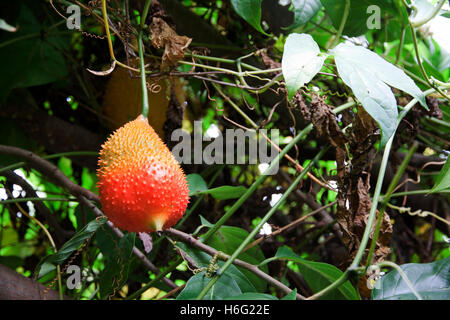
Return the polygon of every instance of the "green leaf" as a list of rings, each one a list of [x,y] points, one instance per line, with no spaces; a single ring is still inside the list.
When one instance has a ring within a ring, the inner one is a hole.
[[[411,263],[400,266],[403,271],[421,297],[426,300],[450,300],[450,257],[445,259],[430,263],[422,264]],[[381,279],[375,283],[375,287],[372,291],[372,299],[377,300],[413,300],[418,298],[411,292],[409,287],[397,271],[394,270],[381,277]]]
[[[61,264],[68,258],[72,255],[72,253],[78,249],[82,243],[83,243],[104,224],[105,224],[107,220],[106,216],[101,218],[92,220],[83,228],[79,231],[69,240],[60,248],[58,252],[48,256],[43,259],[36,268],[36,273],[41,277],[47,273],[41,272],[41,268],[45,265],[47,270],[51,270],[51,265]]]
[[[297,290],[297,288],[296,288],[293,290],[288,294],[281,299],[282,300],[296,300]]]
[[[258,31],[266,35],[267,35],[261,27],[261,4],[262,0],[231,0],[231,3],[234,9],[238,14],[240,16],[251,25]]]
[[[275,296],[267,294],[261,293],[245,293],[235,296],[226,298],[223,300],[278,300]]]
[[[70,44],[70,36],[54,36],[51,32],[42,34],[43,31],[38,21],[32,11],[24,4],[22,4],[19,14],[14,24],[20,26],[16,32],[12,33],[8,33],[1,38],[0,42],[3,43],[10,40],[19,39],[0,48],[0,70],[2,70],[2,76],[0,79],[0,100],[5,100],[11,90],[15,88],[22,88],[50,83],[63,78],[67,76],[67,70],[64,56],[61,52],[61,49]]]
[[[381,145],[384,146],[396,129],[398,112],[395,98],[391,90],[388,85],[395,87],[410,94],[415,98],[426,108],[427,107],[424,94],[404,72],[404,71],[391,64],[373,52],[363,47],[347,43],[342,43],[330,51],[335,57],[335,61],[340,76],[345,84],[349,86],[366,111],[376,120],[382,131],[382,136]]]
[[[209,194],[214,198],[218,200],[223,200],[239,198],[241,196],[247,191],[247,188],[243,186],[223,186],[219,187],[194,193],[191,195],[204,194]]]
[[[237,227],[223,226],[207,241],[207,244],[218,250],[230,255],[236,250],[249,234],[246,230]],[[255,246],[240,254],[237,258],[252,264],[257,265],[264,260],[264,255],[259,247]],[[238,267],[238,268],[252,283],[258,292],[263,292],[267,286],[266,282],[248,270]],[[266,265],[260,269],[264,272],[268,273],[268,269]]]
[[[128,278],[129,268],[130,268],[132,252],[135,243],[136,233],[127,233],[118,241],[118,250],[116,249],[112,255],[106,257],[105,269],[103,271],[100,278],[100,290],[99,290],[101,299],[106,299],[115,290],[119,290],[124,285]]]
[[[350,11],[343,31],[343,35],[354,37],[364,34],[368,31],[367,20],[371,15],[373,13],[367,13],[367,8],[372,5],[375,5],[379,7],[381,16],[385,13],[390,13],[395,16],[397,11],[391,0],[350,0]],[[344,13],[345,5],[346,1],[340,0],[320,0],[330,18],[335,29],[338,30]]]
[[[450,157],[448,157],[436,180],[436,181],[430,193],[439,192],[443,190],[448,189],[450,186]]]
[[[289,260],[297,263],[301,274],[312,290],[316,293],[328,286],[342,276],[343,272],[334,266],[326,263],[309,261],[301,258],[297,255],[287,246],[279,248],[274,258]],[[341,299],[352,300],[358,300],[359,298],[355,289],[348,280],[338,288],[321,297],[321,299],[330,300],[337,300]]]
[[[186,176],[187,181],[189,189],[189,196],[191,196],[195,194],[196,193],[202,192],[208,189],[207,185],[204,179],[198,174],[193,173],[195,174],[190,174]]]
[[[236,296],[241,294],[241,291],[238,286],[235,280],[231,277],[225,273],[218,280],[204,297],[203,300],[222,300],[228,297]],[[176,300],[191,300],[195,299],[198,295],[209,282],[212,279],[205,276],[205,271],[203,271],[191,277],[186,284],[185,288],[181,291]]]
[[[293,29],[306,23],[315,16],[322,6],[320,0],[292,0],[292,5],[294,8],[294,20],[293,24],[288,29]]]
[[[190,257],[194,260],[199,267],[204,268],[208,267],[212,258],[212,257],[204,252],[197,249],[189,246],[183,243],[177,243],[176,245],[186,253]],[[256,292],[256,289],[252,283],[238,268],[231,264],[226,273],[234,279],[243,293],[248,292]],[[222,261],[218,261],[219,268],[225,263]]]
[[[310,81],[320,70],[326,58],[326,55],[322,55],[317,44],[311,36],[307,34],[292,33],[287,38],[284,46],[284,50],[282,60],[282,72],[286,83],[289,99],[291,99],[297,90]]]

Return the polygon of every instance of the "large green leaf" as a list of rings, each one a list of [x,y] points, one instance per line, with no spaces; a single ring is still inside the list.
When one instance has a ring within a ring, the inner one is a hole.
[[[279,248],[274,258],[285,260],[289,260],[297,263],[300,271],[305,280],[313,291],[314,292],[318,292],[337,280],[342,276],[343,272],[334,266],[326,263],[310,261],[301,258],[297,255],[287,246]],[[321,299],[328,300],[336,300],[340,299],[351,300],[355,300],[359,299],[358,295],[355,289],[348,280],[337,289],[336,289],[321,297]]]
[[[215,234],[208,239],[207,244],[215,248],[216,250],[221,251],[229,255],[233,254],[235,250],[239,247],[249,234],[246,230],[236,227],[226,226],[222,226]],[[257,265],[265,259],[259,247],[255,246],[241,253],[237,258],[252,264]],[[267,283],[263,280],[248,270],[238,267],[238,268],[252,283],[259,292],[262,292],[266,289]],[[266,273],[268,272],[267,265],[260,269]]]
[[[257,30],[262,33],[267,35],[261,27],[261,4],[262,0],[231,0],[231,3],[234,9],[240,16]]]
[[[293,7],[294,15],[294,23],[288,28],[292,29],[302,25],[306,23],[315,16],[322,6],[320,0],[292,0],[291,3]]]
[[[41,277],[56,268],[56,264],[60,264],[64,262],[67,258],[71,256],[73,252],[77,250],[80,246],[83,243],[105,223],[107,220],[106,216],[101,218],[92,220],[83,228],[79,231],[69,240],[63,245],[57,253],[48,256],[43,259],[36,268],[36,273]]]
[[[367,8],[372,5],[377,5],[380,9],[381,16],[385,11],[395,15],[397,11],[391,0],[350,0],[350,11],[343,31],[343,35],[351,36],[352,37],[362,35],[368,31],[367,24],[367,20],[371,14],[367,12]],[[342,0],[320,0],[330,18],[335,29],[338,31],[344,12],[346,1]]]
[[[312,37],[308,34],[291,33],[287,38],[284,47],[282,62],[282,72],[286,83],[289,99],[291,99],[297,90],[310,81],[320,70],[326,58],[326,55],[320,53],[319,47]]]
[[[118,247],[111,256],[106,257],[105,269],[103,271],[100,278],[100,290],[99,290],[101,299],[106,299],[113,291],[121,288],[127,280],[131,261],[132,252],[135,242],[136,233],[127,233],[122,237],[118,243]]]
[[[400,266],[406,276],[423,299],[430,300],[450,300],[450,256],[448,258],[431,263],[421,264],[410,263]],[[386,275],[382,276],[380,280],[375,283],[375,287],[372,291],[372,299],[377,300],[408,300],[417,299],[399,273],[395,269]]]
[[[204,297],[203,300],[222,300],[226,298],[236,296],[242,293],[239,287],[234,279],[230,276],[226,274],[223,274]],[[195,299],[198,295],[209,282],[212,279],[205,276],[205,271],[203,271],[191,277],[186,284],[185,288],[181,291],[176,300],[191,300]]]
[[[450,188],[450,158],[448,157],[436,180],[436,181],[431,191],[431,193],[435,192],[439,192],[446,189]]]
[[[11,33],[4,33],[0,39],[0,43],[6,44],[0,50],[0,70],[2,70],[2,76],[0,79],[0,100],[5,100],[11,89],[46,84],[64,78],[67,74],[67,70],[65,60],[61,50],[66,48],[70,43],[70,38],[66,36],[55,35],[51,32],[47,33],[41,33],[41,26],[33,13],[26,5],[22,3],[19,14],[14,24],[18,26],[17,32]]]
[[[188,245],[180,242],[176,245],[185,252],[191,257],[200,268],[207,268],[209,265],[212,257],[206,253]],[[257,290],[247,277],[233,265],[230,265],[226,272],[226,274],[232,277],[236,282],[243,293],[250,292],[256,292]],[[223,265],[224,261],[218,261],[219,268]]]
[[[410,94],[415,98],[426,108],[427,107],[424,94],[408,76],[402,70],[388,62],[373,52],[363,47],[354,45],[350,43],[341,43],[335,48],[329,51],[336,56],[334,57],[339,74],[342,79],[352,90],[356,97],[361,103],[366,111],[376,120],[382,131],[382,137],[381,144],[384,145],[395,131],[397,122],[398,113],[396,100],[391,90],[388,86],[389,85],[406,92]]]

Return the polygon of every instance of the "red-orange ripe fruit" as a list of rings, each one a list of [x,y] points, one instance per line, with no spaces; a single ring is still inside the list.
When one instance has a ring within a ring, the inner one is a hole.
[[[189,191],[185,174],[170,151],[148,123],[147,119],[140,115],[133,121],[128,122],[113,133],[101,147],[98,174],[98,188],[103,211],[108,218],[119,228],[132,232],[145,232],[160,231],[174,225],[183,215],[189,201]]]

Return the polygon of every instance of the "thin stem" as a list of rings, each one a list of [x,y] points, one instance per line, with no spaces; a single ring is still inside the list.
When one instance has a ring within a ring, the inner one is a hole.
[[[425,24],[431,20],[437,15],[444,4],[445,4],[446,0],[440,0],[440,2],[435,6],[434,7],[433,11],[426,17],[425,17],[421,20],[415,22],[411,22],[411,25],[416,28],[418,28]]]
[[[33,216],[29,215],[17,202],[16,205],[21,213],[29,219],[35,222],[44,232],[49,240],[54,251],[54,253],[57,253],[57,248],[53,239],[50,233],[44,225],[37,219]],[[61,266],[57,265],[57,277],[59,293],[60,300],[63,300],[63,296],[61,278],[61,272],[60,267]]]
[[[416,32],[410,21],[409,23],[411,28],[411,32],[413,41],[414,49],[416,55],[416,59],[420,70],[427,83],[446,99],[450,101],[450,97],[435,85],[429,78],[426,72],[421,59],[417,41]]]
[[[418,143],[416,141],[402,162],[392,180],[388,188],[386,193],[383,198],[383,201],[389,201],[390,196],[398,183],[406,168],[411,159],[418,147]],[[383,203],[382,207],[379,211],[375,229],[373,236],[366,263],[366,268],[372,264],[372,257],[375,250],[376,245],[381,227],[386,206],[386,203]]]
[[[406,32],[406,27],[403,26],[400,41],[396,55],[395,65],[397,65],[400,59],[402,50],[403,48]]]
[[[212,85],[223,98],[244,118],[253,128],[257,129],[258,127],[258,125],[244,112],[223,92],[219,86],[214,83],[212,83]]]
[[[413,285],[408,278],[400,266],[392,262],[388,261],[384,261],[378,264],[376,264],[380,267],[391,267],[395,269],[400,275],[412,292],[417,298],[419,300],[423,300],[423,298],[421,296],[416,290]]]
[[[306,300],[314,300],[335,289],[338,288],[348,280],[350,273],[352,270],[349,268],[334,282],[324,289],[317,293],[307,298]]]
[[[181,220],[177,223],[175,227],[176,229],[180,227],[195,210],[197,207],[202,201],[205,196],[204,194],[201,194],[196,201],[187,211]],[[208,184],[208,188],[210,188],[217,178],[222,171],[225,166],[225,164],[223,164],[216,172],[211,179]]]
[[[202,241],[205,242],[225,223],[250,196],[263,181],[267,178],[269,173],[277,166],[280,161],[289,150],[295,145],[313,129],[313,125],[310,124],[300,132],[277,156],[271,163],[267,169],[262,173],[250,187],[234,204],[214,225],[202,238]]]
[[[111,58],[114,62],[116,59],[114,53],[109,26],[107,13],[106,4],[106,0],[102,0],[102,12],[105,28],[108,44],[110,55]]]
[[[339,42],[349,14],[350,8],[350,0],[345,0],[345,6],[343,14],[339,28],[335,37],[331,45],[331,48],[334,48]]]
[[[402,192],[394,193],[390,196],[390,198],[397,197],[412,195],[427,194],[428,194],[433,190],[431,189],[425,189],[423,190],[416,190],[406,191]],[[442,190],[435,193],[450,193],[450,190],[448,189],[446,190]],[[384,201],[384,197],[382,197],[382,201]]]
[[[86,151],[76,151],[74,152],[66,152],[49,155],[41,157],[43,159],[50,159],[62,157],[67,156],[98,156],[98,152]],[[12,164],[8,166],[6,166],[0,169],[0,173],[1,172],[8,170],[13,170],[22,166],[26,165],[26,162],[17,162],[19,163]]]
[[[149,107],[148,94],[146,83],[145,65],[144,54],[144,50],[142,36],[143,38],[143,32],[142,29],[139,33],[138,38],[138,46],[140,62],[140,74],[141,78],[142,100],[142,114],[144,118],[148,118],[149,111]]]
[[[262,219],[258,225],[254,229],[240,245],[218,271],[216,276],[214,276],[198,295],[196,299],[201,300],[218,280],[222,274],[223,274],[249,243],[269,219],[277,210],[279,206],[283,203],[300,182],[306,174],[311,168],[314,162],[315,162],[321,158],[328,148],[324,148],[319,152],[313,160],[308,165],[302,173],[300,173],[293,183],[292,183],[279,200],[269,211]]]
[[[151,3],[151,0],[146,0],[146,1],[141,17],[140,25],[142,29],[143,28],[145,27],[145,21],[147,17]]]
[[[135,299],[148,289],[150,288],[161,280],[168,274],[174,270],[183,260],[181,257],[179,257],[171,263],[164,272],[160,272],[154,279],[149,282],[144,286],[126,298],[126,300],[131,300]]]
[[[18,203],[32,201],[58,201],[73,202],[77,202],[79,201],[75,198],[53,198],[49,197],[45,198],[37,197],[23,197],[25,198],[20,198],[8,199],[0,201],[1,206],[2,205],[10,203]]]
[[[377,207],[381,197],[380,195],[389,156],[395,133],[395,131],[386,144],[382,159],[372,202],[371,208],[361,242],[357,252],[353,261],[349,267],[338,280],[307,299],[316,299],[322,296],[345,282],[348,278],[351,272],[356,271],[366,249],[375,218]],[[397,119],[397,127],[400,122],[418,101],[416,98],[413,98],[400,113]],[[425,96],[436,91],[432,88],[424,92]]]
[[[261,237],[257,239],[245,247],[243,251],[244,252],[264,241],[268,239],[268,238],[272,238],[281,233],[296,226],[307,219],[308,218],[320,212],[321,211],[326,209],[336,204],[337,202],[338,201],[334,201],[313,211],[282,227],[274,231],[268,235],[264,237]]]
[[[211,256],[217,256],[219,260],[226,261],[229,259],[229,256],[203,243],[195,238],[191,235],[172,228],[168,228],[163,232],[169,235],[175,237],[181,241],[206,253]],[[244,269],[248,270],[260,278],[265,281],[270,285],[278,289],[288,295],[292,290],[288,287],[276,279],[270,276],[261,270],[257,266],[235,258],[233,264]],[[297,299],[304,299],[303,295],[297,294]]]
[[[450,128],[450,123],[446,121],[438,119],[433,117],[427,117],[429,116],[425,117],[426,120],[431,122],[435,124],[444,126],[448,128]]]
[[[411,208],[407,207],[399,207],[389,203],[386,203],[386,205],[393,209],[397,210],[401,213],[406,213],[412,216],[417,215],[421,217],[431,216],[436,219],[450,226],[450,222],[434,213],[429,211],[424,211],[420,210],[420,209],[413,212],[412,213]]]
[[[142,114],[144,118],[148,118],[149,110],[149,106],[147,86],[146,78],[145,65],[144,55],[145,51],[143,44],[143,30],[145,26],[145,21],[151,4],[151,0],[147,0],[144,7],[141,17],[140,23],[141,29],[138,35],[138,46],[140,65],[141,84],[142,94]]]
[[[215,224],[211,229],[209,229],[202,239],[202,241],[207,241],[211,235],[215,233],[236,211],[247,199],[265,179],[267,176],[279,162],[287,153],[288,151],[302,139],[313,130],[313,124],[311,123],[306,127],[294,137],[292,141],[282,149],[275,159],[271,162],[270,166],[266,169],[262,175],[260,175],[252,185],[234,204]],[[337,113],[352,107],[356,102],[352,101],[333,109],[333,113],[337,114]]]
[[[419,82],[425,86],[431,88],[430,84],[428,83],[423,79],[419,77],[418,76],[407,69],[401,66],[397,66],[401,69],[409,76],[414,79],[414,80]],[[403,61],[402,62],[403,64]]]

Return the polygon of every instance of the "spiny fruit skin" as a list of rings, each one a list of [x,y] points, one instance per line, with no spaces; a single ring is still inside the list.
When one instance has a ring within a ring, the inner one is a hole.
[[[97,174],[99,179],[98,186],[102,208],[106,216],[119,228],[132,232],[145,232],[160,231],[174,225],[183,215],[189,201],[189,191],[185,175],[181,168],[167,147],[148,123],[147,119],[140,115],[134,120],[127,123],[112,134],[102,146],[100,153],[99,166]]]

